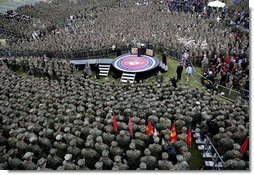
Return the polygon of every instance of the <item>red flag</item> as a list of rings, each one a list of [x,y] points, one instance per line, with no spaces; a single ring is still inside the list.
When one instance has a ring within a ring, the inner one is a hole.
[[[241,147],[240,151],[242,154],[246,153],[249,141],[249,137],[247,137]]]
[[[117,132],[118,128],[117,119],[116,121],[116,117],[113,113],[113,126],[114,132]]]
[[[148,125],[146,129],[146,135],[150,136],[153,135],[153,128],[151,120],[150,122],[149,120]]]
[[[129,116],[129,122],[128,124],[129,128],[130,134],[133,138],[133,126],[131,118]]]
[[[191,130],[189,129],[188,131],[186,140],[188,147],[191,147],[192,145],[192,141]]]
[[[171,129],[170,138],[170,142],[173,143],[176,141],[177,141],[176,127],[175,123],[174,123]]]

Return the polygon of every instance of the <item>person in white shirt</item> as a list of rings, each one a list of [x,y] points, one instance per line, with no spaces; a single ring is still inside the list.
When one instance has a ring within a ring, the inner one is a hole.
[[[188,83],[189,79],[189,78],[192,74],[192,69],[191,65],[188,65],[188,66],[185,71],[186,71],[186,77]]]

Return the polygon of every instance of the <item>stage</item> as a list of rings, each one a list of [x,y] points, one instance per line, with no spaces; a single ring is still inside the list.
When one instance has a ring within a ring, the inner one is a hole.
[[[157,72],[159,67],[160,61],[157,57],[152,57],[145,55],[140,55],[140,57],[136,56],[138,55],[124,54],[126,55],[122,55],[114,59],[112,63],[113,69],[113,70],[117,76],[118,77],[120,77],[123,72],[128,73],[136,73],[136,80],[139,80],[144,79],[156,73]]]

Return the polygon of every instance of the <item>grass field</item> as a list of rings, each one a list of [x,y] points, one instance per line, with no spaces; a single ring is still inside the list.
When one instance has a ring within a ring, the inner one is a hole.
[[[192,137],[193,142],[192,140],[192,146],[193,147],[189,148],[190,154],[191,152],[191,157],[188,163],[189,165],[189,169],[192,170],[199,170],[200,168],[203,164],[203,162],[200,151],[199,151],[195,142],[193,138]]]
[[[0,0],[0,4],[8,2],[10,0]]]

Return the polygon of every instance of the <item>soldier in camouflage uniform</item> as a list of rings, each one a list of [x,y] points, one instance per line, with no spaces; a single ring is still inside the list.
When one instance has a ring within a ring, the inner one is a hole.
[[[47,154],[48,154],[50,149],[54,146],[51,144],[51,140],[46,137],[43,131],[42,131],[38,133],[40,134],[38,135],[40,135],[38,139],[38,143],[41,148],[42,148],[46,155]]]
[[[74,139],[70,141],[69,145],[70,145],[67,149],[67,153],[72,154],[73,155],[73,159],[77,159],[79,156],[81,152],[81,151],[78,147],[77,149],[76,143],[76,139],[75,141]]]
[[[138,166],[137,161],[138,163],[141,155],[141,152],[138,150],[136,148],[134,143],[131,143],[129,147],[130,147],[131,150],[127,150],[126,153],[128,164],[129,168],[133,170],[137,169]]]
[[[56,140],[53,145],[54,145],[54,146],[57,150],[57,156],[62,157],[60,158],[64,157],[65,154],[67,150],[67,146],[66,144],[62,142],[62,135],[57,135],[56,138]]]
[[[89,170],[88,166],[87,168],[85,164],[85,159],[79,159],[77,163],[79,167],[78,166],[78,170]]]
[[[95,163],[95,170],[103,170],[103,162],[99,161]]]
[[[83,148],[81,152],[82,155],[85,159],[87,164],[86,164],[88,168],[93,169],[94,169],[94,166],[97,161],[98,161],[100,156],[99,155],[96,151],[91,148],[91,144],[88,142],[86,142],[86,148]]]
[[[48,166],[50,169],[54,169],[54,170],[62,164],[63,160],[59,157],[56,155],[57,151],[55,148],[51,148],[53,149],[50,149],[50,153],[47,158]]]
[[[38,165],[37,170],[48,170],[50,169],[46,168],[47,163],[47,159],[43,158],[42,158],[38,160],[37,165],[37,167]]]
[[[150,144],[148,148],[151,150],[151,155],[157,158],[158,160],[161,156],[162,151],[162,147],[159,143],[160,140],[159,137],[155,137],[154,140],[154,144]]]
[[[78,169],[78,166],[73,163],[72,160],[72,155],[70,154],[66,154],[64,157],[63,166],[65,171],[66,170],[74,170]]]
[[[95,145],[95,149],[101,156],[103,151],[104,150],[109,150],[109,148],[105,143],[104,145],[103,140],[101,136],[98,136],[96,139],[97,143]]]
[[[9,153],[8,163],[10,167],[14,170],[19,170],[24,169],[23,166],[23,162],[22,160],[18,158],[18,149],[13,149],[9,150],[10,155]],[[1,155],[1,157],[5,157],[3,156]],[[10,153],[11,152],[13,153]]]
[[[142,162],[146,163],[148,170],[154,170],[157,165],[155,164],[157,164],[157,160],[156,157],[152,156],[151,157],[151,152],[147,147],[144,152],[145,156],[140,158],[140,162]]]
[[[118,148],[118,142],[114,141],[111,143],[110,152],[111,156],[109,156],[114,158],[116,155],[122,156],[123,152],[124,152],[123,149],[122,150],[119,146]]]
[[[23,157],[24,161],[23,162],[23,166],[25,170],[36,170],[36,165],[32,162],[33,156],[34,154],[30,152],[27,152]]]
[[[187,162],[184,160],[182,155],[177,155],[177,161],[178,161],[175,165],[174,170],[189,170],[189,166]]]
[[[113,161],[108,157],[109,155],[109,151],[108,150],[104,150],[102,153],[102,157],[100,158],[100,162],[103,162],[103,169],[106,170],[111,170],[112,169]]]
[[[130,136],[128,136],[126,135],[124,130],[121,130],[119,135],[117,135],[116,141],[118,142],[119,146],[123,149],[127,149],[130,143]]]
[[[28,145],[24,140],[25,136],[24,138],[24,135],[21,133],[17,135],[17,139],[20,140],[16,143],[16,147],[18,150],[18,156],[22,156],[26,153],[28,149]]]
[[[168,161],[168,155],[165,151],[163,154],[162,152],[162,160],[159,160],[158,162],[158,166],[160,170],[169,170],[173,169],[173,165],[172,162]]]
[[[115,161],[113,164],[113,168],[111,169],[115,169],[115,167],[118,167],[120,171],[121,170],[128,170],[128,168],[129,168],[127,164],[125,164],[121,163],[121,156],[117,155],[117,157],[116,155],[114,159]]]
[[[103,136],[102,134],[104,142],[104,143],[108,145],[109,147],[111,143],[115,138],[115,135],[113,134],[111,134],[112,127],[111,126],[107,127],[107,125],[105,128],[106,132],[103,132]]]

